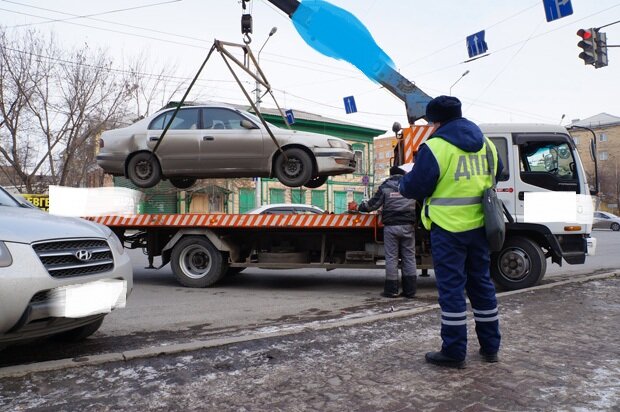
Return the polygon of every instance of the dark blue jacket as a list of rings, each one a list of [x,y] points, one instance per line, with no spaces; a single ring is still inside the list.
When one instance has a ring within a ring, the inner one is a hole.
[[[436,187],[439,178],[440,170],[437,161],[432,152],[426,144],[422,144],[419,149],[415,158],[415,162],[412,170],[401,179],[399,190],[402,195],[408,198],[417,200],[422,203],[424,199],[432,195]],[[464,118],[458,118],[441,125],[433,134],[430,138],[441,138],[467,152],[477,152],[482,149],[485,140],[482,132],[478,126],[472,122]],[[498,164],[496,180],[499,180],[503,166],[501,159],[498,155]]]
[[[382,208],[382,223],[386,226],[414,224],[415,215],[415,202],[402,196],[399,192],[399,183],[403,176],[401,175],[392,175],[382,183],[372,198],[360,204],[358,210],[362,212],[368,212]]]

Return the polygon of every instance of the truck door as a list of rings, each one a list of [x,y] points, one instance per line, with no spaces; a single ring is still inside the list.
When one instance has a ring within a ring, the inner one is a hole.
[[[504,134],[500,133],[493,133],[486,136],[495,144],[499,156],[502,162],[503,166],[500,179],[497,182],[497,190],[498,196],[502,201],[513,217],[516,221],[515,210],[516,204],[515,181],[514,173],[512,171],[514,163],[514,154],[512,151],[511,135],[508,133]]]
[[[517,196],[517,216],[519,221],[523,221],[524,209],[524,197],[526,192],[549,192],[568,191],[583,194],[577,165],[578,161],[575,156],[575,148],[570,139],[567,135],[548,133],[525,133],[513,135],[516,147],[519,164],[519,178],[515,180],[515,188]],[[547,223],[553,233],[562,233],[565,223]]]

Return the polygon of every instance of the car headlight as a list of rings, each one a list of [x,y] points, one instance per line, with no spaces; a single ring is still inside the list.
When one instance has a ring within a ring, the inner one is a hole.
[[[333,139],[328,139],[328,144],[329,142],[330,147],[335,148],[349,149],[349,145],[345,142],[341,140]]]
[[[4,242],[0,241],[0,267],[7,267],[11,265],[12,263],[12,257],[7,247]]]
[[[107,240],[110,245],[115,248],[118,253],[122,255],[125,252],[123,244],[118,238],[111,230],[110,234]]]

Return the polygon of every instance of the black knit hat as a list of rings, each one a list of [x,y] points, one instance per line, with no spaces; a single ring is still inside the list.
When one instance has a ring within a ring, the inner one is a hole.
[[[426,108],[426,116],[427,120],[434,123],[437,122],[444,123],[450,120],[462,117],[461,104],[460,100],[456,97],[443,95],[435,98],[429,102]]]
[[[390,172],[390,176],[397,175],[404,175],[405,173],[404,169],[403,171],[399,166],[391,166],[389,172]]]

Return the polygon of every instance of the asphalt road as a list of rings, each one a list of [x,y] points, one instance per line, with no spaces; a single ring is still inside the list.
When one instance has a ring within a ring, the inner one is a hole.
[[[125,309],[115,311],[108,315],[101,329],[84,343],[68,345],[51,342],[36,343],[6,349],[0,353],[0,367],[10,365],[125,350],[156,345],[164,345],[192,339],[204,339],[215,336],[237,336],[253,331],[261,331],[330,318],[365,315],[411,308],[436,302],[436,292],[433,276],[418,279],[418,295],[415,300],[398,299],[388,300],[378,296],[383,287],[384,275],[383,270],[279,270],[247,269],[240,274],[229,277],[213,288],[197,289],[182,287],[176,282],[169,266],[158,270],[144,270],[146,259],[139,251],[130,251],[135,269],[134,289]],[[600,230],[593,233],[598,240],[596,256],[589,256],[585,265],[549,265],[543,283],[557,281],[573,275],[594,273],[620,267],[620,233]]]

